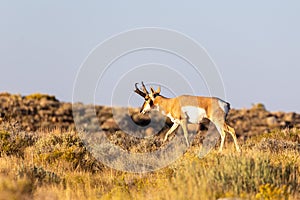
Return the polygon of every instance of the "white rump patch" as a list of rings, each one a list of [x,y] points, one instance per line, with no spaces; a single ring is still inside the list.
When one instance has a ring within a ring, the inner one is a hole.
[[[221,100],[218,100],[219,105],[222,110],[227,114],[229,112],[229,108],[227,103]]]
[[[199,123],[203,118],[207,117],[206,112],[203,108],[201,108],[193,106],[183,106],[181,110],[182,110],[182,112],[186,114],[187,117],[189,122],[194,123]]]

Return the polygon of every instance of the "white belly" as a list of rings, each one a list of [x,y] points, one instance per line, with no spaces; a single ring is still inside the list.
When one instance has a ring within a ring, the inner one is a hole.
[[[186,116],[189,122],[192,123],[199,123],[203,118],[207,117],[205,110],[202,108],[197,107],[193,106],[184,106],[183,108],[182,106],[182,111]]]

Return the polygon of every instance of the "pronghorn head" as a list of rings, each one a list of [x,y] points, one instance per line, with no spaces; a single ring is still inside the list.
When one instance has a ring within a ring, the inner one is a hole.
[[[137,86],[138,83],[135,84],[135,88],[137,89],[133,90],[138,94],[143,97],[145,101],[144,102],[141,108],[140,112],[143,114],[144,114],[154,108],[155,108],[155,106],[154,101],[157,96],[159,96],[160,92],[160,87],[155,91],[151,86],[150,89],[150,94],[147,90],[143,82],[142,83],[142,92]]]

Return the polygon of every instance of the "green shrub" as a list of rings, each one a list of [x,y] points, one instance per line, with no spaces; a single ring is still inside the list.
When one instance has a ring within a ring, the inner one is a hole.
[[[54,97],[56,96],[48,95],[49,94],[34,93],[35,94],[31,94],[24,97],[26,99],[31,100],[29,99],[38,100],[44,99],[49,100],[56,101],[58,100]]]
[[[12,155],[15,156],[24,158],[24,152],[25,148],[31,146],[35,143],[36,139],[35,135],[33,134],[28,133],[24,132],[17,132],[19,131],[13,132],[9,132],[6,130],[0,130],[0,157],[5,156],[3,155],[10,156]]]
[[[285,185],[281,187],[276,187],[276,186],[269,183],[262,185],[259,188],[259,192],[255,195],[256,199],[267,200],[277,200],[288,199],[287,187]]]
[[[45,170],[43,167],[37,167],[35,166],[31,167],[25,166],[21,166],[19,167],[18,168],[17,173],[16,175],[18,179],[22,179],[25,178],[30,181],[39,185],[46,184],[57,184],[61,182],[61,178],[55,173],[50,171]]]
[[[254,110],[266,110],[265,105],[262,103],[255,103],[257,104],[253,104],[251,109]]]
[[[77,133],[73,132],[68,132],[64,133],[56,134],[53,133],[41,138],[35,145],[35,154],[38,160],[43,161],[49,164],[54,164],[58,162],[64,162],[68,164],[73,170],[78,169],[86,171],[95,172],[101,170],[102,166],[87,150]]]
[[[282,160],[282,163],[273,162],[273,158],[263,154],[246,154],[240,155],[226,152],[226,154],[220,155],[212,153],[202,159],[185,157],[178,165],[175,165],[174,174],[165,188],[173,192],[174,194],[174,198],[181,195],[182,197],[186,196],[190,199],[215,199],[229,197],[254,198],[256,194],[260,194],[262,185],[271,184],[274,190],[278,188],[285,191],[282,195],[294,195],[299,193],[298,189],[300,184],[299,173],[299,166],[294,162],[287,160]],[[194,193],[198,194],[195,197]]]

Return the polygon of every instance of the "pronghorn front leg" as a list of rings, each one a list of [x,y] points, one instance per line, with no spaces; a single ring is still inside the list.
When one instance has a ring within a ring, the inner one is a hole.
[[[189,148],[188,134],[187,126],[187,122],[186,118],[185,118],[181,120],[181,126],[183,130],[184,136],[186,140],[187,145]]]
[[[180,125],[178,123],[174,122],[172,126],[168,131],[165,136],[164,141],[164,143],[167,139],[169,134],[171,134],[174,130],[175,132],[176,128]]]

